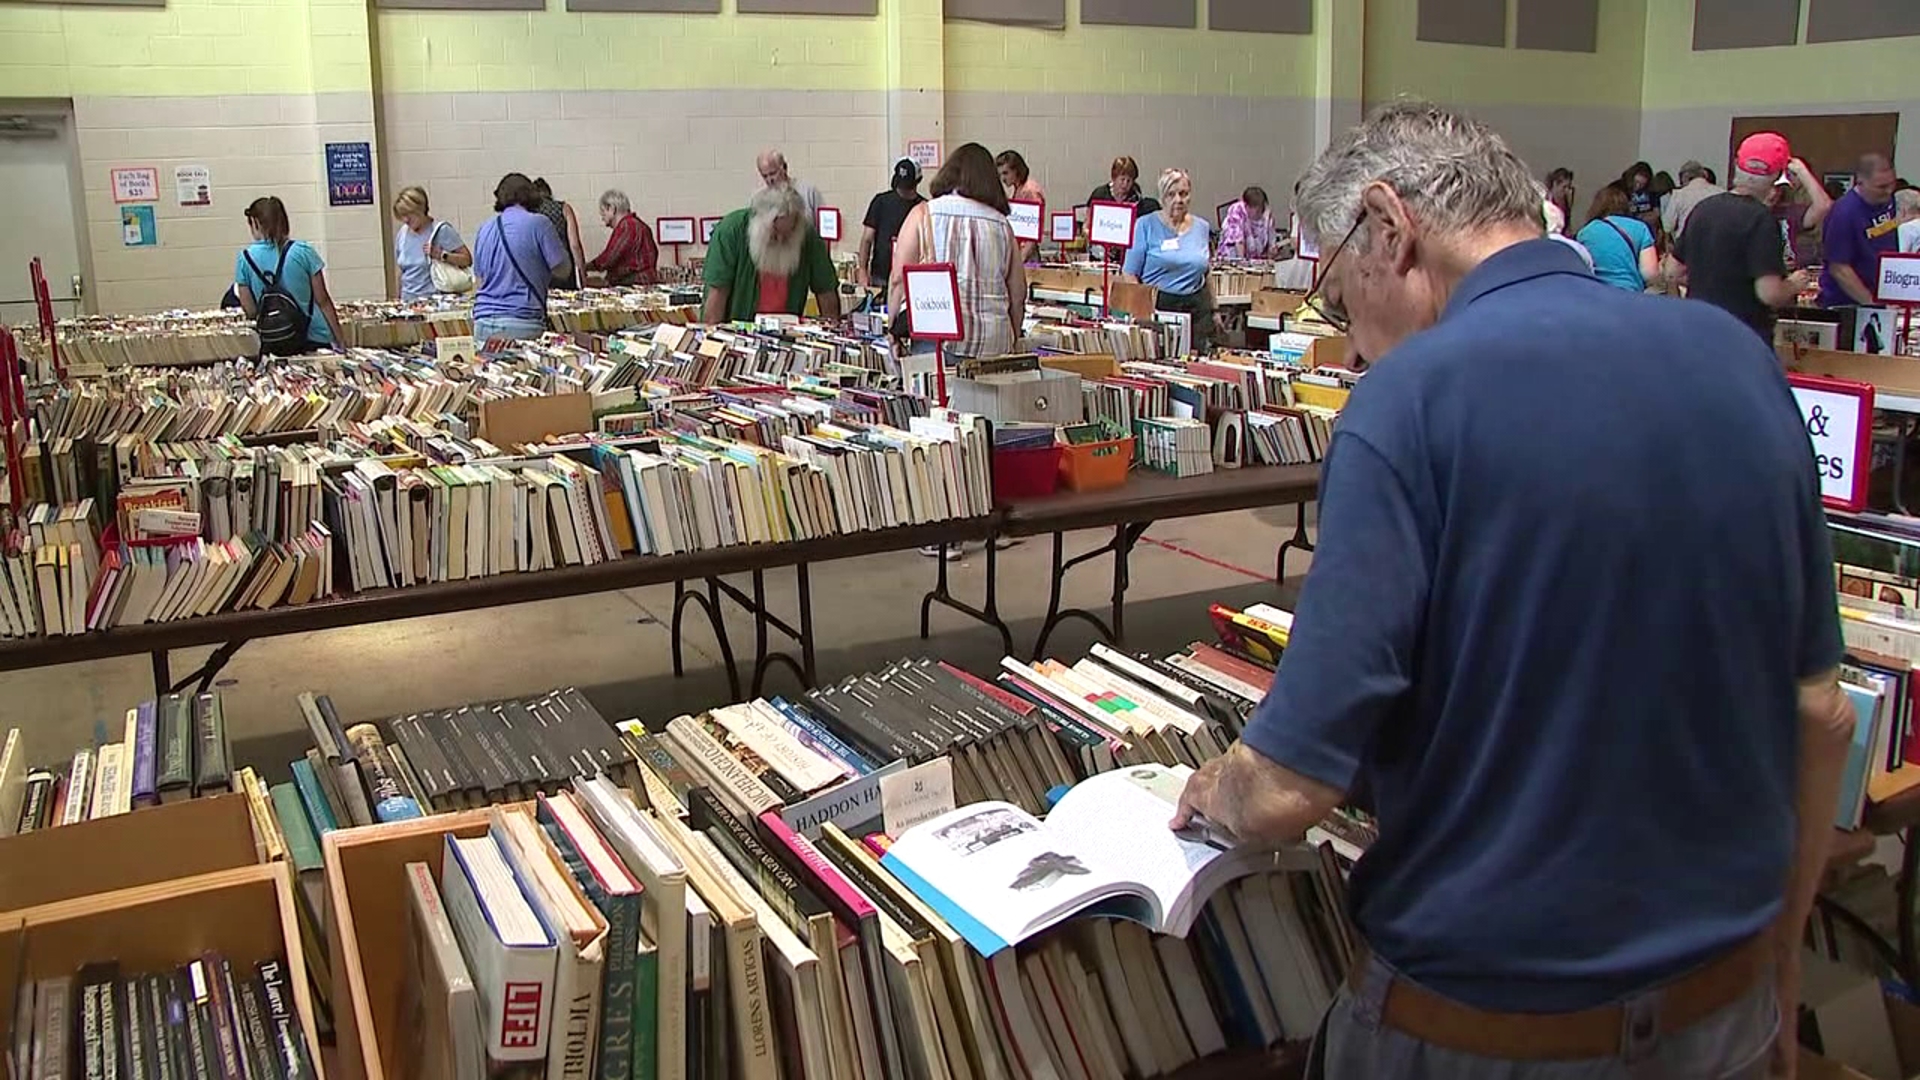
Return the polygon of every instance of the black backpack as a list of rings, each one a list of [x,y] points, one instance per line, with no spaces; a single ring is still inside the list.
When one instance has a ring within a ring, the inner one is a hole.
[[[295,355],[307,351],[308,335],[313,313],[313,303],[311,296],[304,310],[283,284],[282,278],[290,244],[280,249],[279,262],[273,274],[267,275],[253,261],[249,253],[242,252],[248,267],[264,282],[264,291],[258,299],[255,325],[264,354],[279,356]]]

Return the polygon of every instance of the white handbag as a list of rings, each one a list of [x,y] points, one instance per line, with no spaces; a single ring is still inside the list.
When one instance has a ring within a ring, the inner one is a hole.
[[[430,273],[433,286],[436,293],[463,294],[473,291],[475,287],[475,278],[470,269],[461,268],[440,260],[430,258]],[[433,238],[447,222],[441,221],[435,227],[429,238],[428,245],[432,246]]]

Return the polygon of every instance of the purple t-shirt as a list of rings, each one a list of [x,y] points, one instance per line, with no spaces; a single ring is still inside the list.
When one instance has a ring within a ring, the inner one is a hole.
[[[1822,273],[1820,303],[1824,308],[1857,303],[1832,277],[1834,265],[1850,265],[1871,292],[1878,279],[1880,254],[1898,252],[1897,224],[1893,201],[1878,205],[1869,204],[1856,188],[1835,203],[1824,225],[1824,255],[1826,266]]]
[[[474,318],[511,317],[539,320],[545,318],[545,298],[554,269],[568,262],[569,254],[550,219],[512,205],[479,228],[472,246],[475,274],[482,282],[473,305]]]

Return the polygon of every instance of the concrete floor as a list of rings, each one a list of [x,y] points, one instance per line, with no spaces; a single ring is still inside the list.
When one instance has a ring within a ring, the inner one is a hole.
[[[671,585],[269,639],[247,644],[221,674],[220,683],[237,761],[278,779],[307,742],[294,698],[303,690],[329,695],[346,723],[575,685],[610,719],[638,717],[658,728],[676,715],[731,701],[712,630],[697,608],[688,608],[686,678],[673,678],[670,653]],[[1213,599],[1242,604],[1273,598],[1275,552],[1294,531],[1295,510],[1282,508],[1157,523],[1133,553],[1126,627],[1128,647],[1165,653],[1210,633],[1205,610]],[[929,641],[918,638],[919,600],[935,581],[935,563],[915,551],[819,564],[811,569],[818,674],[823,681],[871,669],[903,656],[936,655],[982,673],[992,670],[1002,652],[998,634],[952,611],[936,607]],[[20,726],[35,764],[61,761],[153,691],[149,660],[138,656],[0,675],[0,730]],[[1050,538],[1040,536],[1000,554],[998,592],[1002,615],[1014,628],[1016,653],[1029,654],[1048,600]],[[1111,560],[1100,559],[1071,572],[1064,602],[1104,614],[1111,589]],[[984,561],[977,549],[951,567],[953,593],[976,606],[983,600]],[[745,683],[752,676],[753,622],[728,604],[729,637]],[[1085,624],[1070,621],[1050,639],[1048,653],[1069,660],[1080,656],[1095,637]],[[788,620],[797,609],[792,571],[767,574],[770,607]],[[1105,530],[1068,535],[1068,556],[1102,545],[1112,534]],[[796,693],[801,687],[785,668],[768,675],[766,694]],[[211,648],[172,654],[176,679],[200,665]],[[1309,557],[1293,554],[1288,576],[1304,573]]]

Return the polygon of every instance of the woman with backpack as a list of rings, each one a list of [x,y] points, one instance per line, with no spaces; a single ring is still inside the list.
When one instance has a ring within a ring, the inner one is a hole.
[[[291,240],[289,220],[283,201],[275,196],[254,199],[245,212],[254,241],[238,255],[235,271],[235,292],[242,308],[253,318],[265,355],[287,356],[333,348],[343,337],[336,308],[327,288],[322,257],[307,242]]]
[[[551,281],[572,271],[572,262],[565,244],[552,222],[538,212],[542,200],[528,176],[510,172],[496,186],[495,205],[497,216],[478,227],[473,247],[476,272],[481,281],[473,307],[474,335],[478,340],[537,338],[547,330],[546,298]]]
[[[394,244],[395,260],[398,268],[400,299],[407,302],[441,293],[466,293],[473,289],[472,253],[451,222],[435,219],[430,213],[427,192],[418,185],[403,188],[393,204],[393,214],[398,223]]]

